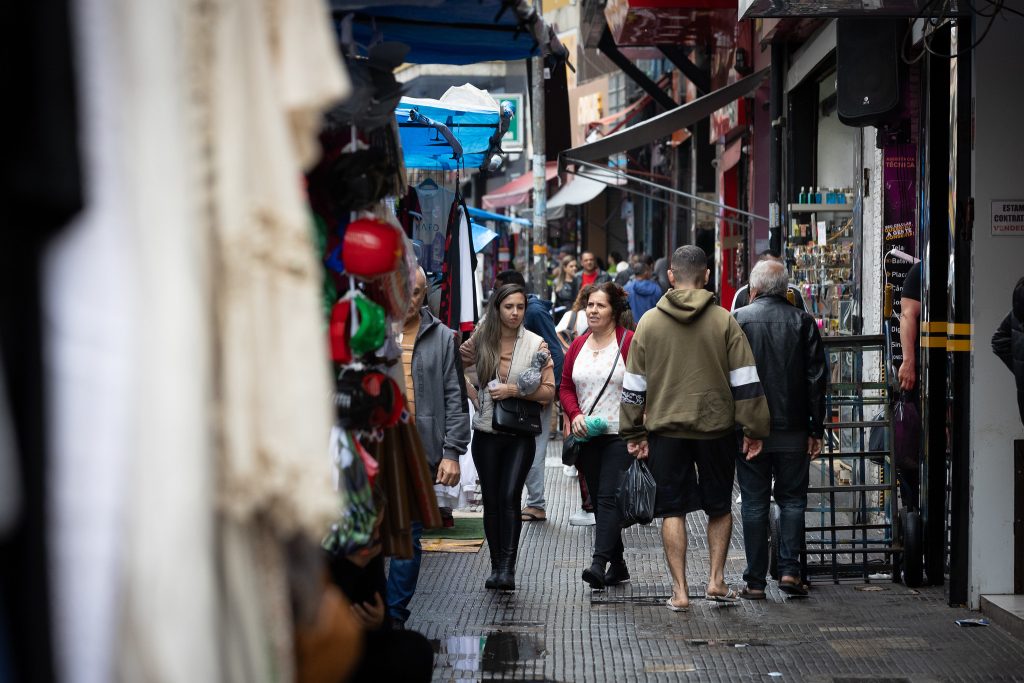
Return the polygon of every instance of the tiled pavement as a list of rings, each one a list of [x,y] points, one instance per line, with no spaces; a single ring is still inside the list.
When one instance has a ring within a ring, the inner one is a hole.
[[[578,577],[590,558],[592,527],[570,527],[567,520],[578,504],[578,488],[554,464],[560,442],[552,442],[547,473],[548,522],[525,524],[518,565],[516,592],[498,593],[482,588],[488,564],[486,547],[476,554],[427,553],[409,625],[434,641],[437,651],[435,680],[598,681],[859,681],[1024,680],[1024,644],[997,626],[961,629],[953,620],[981,616],[976,613],[946,606],[941,588],[923,588],[916,592],[884,580],[872,585],[881,589],[865,593],[863,583],[815,583],[809,599],[786,599],[771,582],[768,600],[721,607],[700,600],[708,572],[703,516],[690,515],[689,577],[692,611],[676,614],[663,607],[670,588],[656,526],[631,528],[625,532],[626,556],[633,581],[605,592],[592,592]],[[736,523],[726,568],[727,580],[738,587],[744,565],[740,527]]]

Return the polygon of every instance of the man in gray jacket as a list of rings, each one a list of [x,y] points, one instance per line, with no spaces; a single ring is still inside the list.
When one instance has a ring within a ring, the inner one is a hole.
[[[470,424],[462,366],[458,348],[459,342],[454,332],[442,324],[423,303],[426,292],[426,277],[423,269],[418,267],[413,295],[400,339],[405,377],[407,405],[413,416],[431,468],[436,474],[436,482],[448,486],[456,485],[460,479],[459,457],[466,452],[470,439]],[[422,553],[421,544],[422,525],[413,521],[414,558],[407,560],[391,559],[387,586],[388,614],[394,627],[401,627],[410,615],[408,607],[417,585]]]

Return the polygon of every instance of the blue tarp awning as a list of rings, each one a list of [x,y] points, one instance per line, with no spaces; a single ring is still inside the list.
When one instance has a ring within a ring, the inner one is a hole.
[[[467,85],[451,89],[439,100],[403,97],[395,111],[405,166],[410,169],[451,170],[462,168],[481,168],[490,147],[490,140],[500,125],[499,104],[485,92]],[[424,117],[434,123],[446,126],[461,148],[462,160],[456,158],[451,141],[438,129],[422,122]],[[418,113],[413,118],[409,115],[414,111]]]
[[[498,237],[498,233],[478,224],[471,222],[471,227],[474,253],[478,253],[482,250],[492,241]]]
[[[471,217],[482,220],[492,220],[530,226],[533,222],[528,219],[508,216],[473,207],[468,207],[468,211]]]
[[[534,55],[534,40],[529,31],[517,31],[518,18],[512,7],[505,11],[496,23],[495,18],[503,6],[502,0],[415,0],[415,4],[408,4],[410,0],[395,0],[391,2],[364,0],[331,0],[332,11],[339,21],[348,14],[353,14],[353,38],[365,46],[378,39],[401,42],[411,46],[406,62],[424,64],[468,64],[486,61],[514,61]]]

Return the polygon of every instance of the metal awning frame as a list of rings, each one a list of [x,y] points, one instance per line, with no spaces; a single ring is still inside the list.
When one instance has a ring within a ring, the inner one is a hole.
[[[768,217],[747,211],[644,179],[604,166],[570,158],[565,158],[566,163],[582,167],[583,173],[578,168],[569,172],[626,192],[676,207],[684,211],[703,215],[735,225],[749,226],[753,220],[768,221]],[[628,183],[634,183],[705,205],[714,206],[716,210],[698,208],[679,203],[675,200],[657,196],[639,189],[629,187]],[[741,219],[719,215],[722,210],[736,213],[747,218]],[[620,185],[608,180],[608,174],[614,175],[618,179],[625,180],[627,185]],[[600,172],[605,176],[595,173],[586,173],[591,170]]]
[[[715,111],[735,100],[747,96],[759,87],[770,74],[770,66],[733,83],[630,127],[589,143],[562,152],[559,156],[560,171],[568,159],[594,161],[657,141],[712,115]]]

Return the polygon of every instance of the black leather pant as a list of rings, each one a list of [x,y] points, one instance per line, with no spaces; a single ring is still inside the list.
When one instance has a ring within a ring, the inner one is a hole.
[[[504,555],[514,558],[518,547],[522,526],[520,505],[522,492],[526,478],[533,461],[536,447],[536,437],[489,433],[475,430],[472,445],[472,455],[479,477],[484,509],[484,529],[492,560],[498,560]]]
[[[623,547],[620,516],[617,504],[617,493],[625,473],[634,458],[628,453],[625,442],[616,434],[593,437],[582,445],[582,451],[576,465],[585,479],[587,487],[594,502],[596,525],[595,529],[593,563],[603,566],[610,562],[623,563]]]

